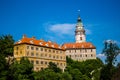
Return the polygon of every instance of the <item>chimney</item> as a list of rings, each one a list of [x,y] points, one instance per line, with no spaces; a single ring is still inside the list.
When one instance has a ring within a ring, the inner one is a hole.
[[[35,36],[32,36],[32,39],[35,39]]]
[[[24,33],[22,38],[26,38],[27,37],[26,34],[25,35]]]

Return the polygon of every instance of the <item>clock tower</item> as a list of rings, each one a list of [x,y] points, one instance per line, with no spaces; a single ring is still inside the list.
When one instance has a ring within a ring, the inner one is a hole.
[[[85,30],[81,20],[80,16],[78,16],[76,28],[75,33],[75,37],[76,43],[86,42]]]

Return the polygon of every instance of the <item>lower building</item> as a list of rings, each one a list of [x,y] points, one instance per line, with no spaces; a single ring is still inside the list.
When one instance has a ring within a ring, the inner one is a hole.
[[[57,44],[50,41],[46,42],[43,40],[36,40],[35,37],[29,38],[28,38],[24,35],[22,39],[15,43],[14,48],[14,57],[16,60],[20,60],[21,57],[26,57],[31,61],[29,62],[33,63],[34,69],[34,71],[38,71],[42,69],[47,68],[49,64],[49,62],[51,62],[55,63],[58,67],[62,69],[63,72],[66,66],[66,58],[65,49],[60,46]]]
[[[67,49],[66,50],[66,56],[67,56],[74,60],[79,61],[84,61],[90,59],[96,59],[96,49],[94,45],[92,43],[88,42],[82,42],[80,43],[67,43],[63,44],[63,48]]]

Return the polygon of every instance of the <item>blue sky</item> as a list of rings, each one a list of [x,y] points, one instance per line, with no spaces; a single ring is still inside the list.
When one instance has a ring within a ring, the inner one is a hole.
[[[21,39],[22,35],[25,34],[29,37],[35,36],[38,39],[43,39],[47,41],[50,40],[59,44],[62,44],[68,42],[75,42],[74,32],[76,23],[77,21],[78,14],[78,10],[80,10],[80,14],[81,18],[86,30],[86,35],[88,43],[89,42],[91,42],[96,46],[97,50],[97,54],[100,54],[102,50],[104,45],[103,42],[110,39],[115,40],[120,46],[120,4],[120,0],[0,0],[0,35],[3,34],[9,34],[13,35],[14,40],[17,41],[20,39]]]

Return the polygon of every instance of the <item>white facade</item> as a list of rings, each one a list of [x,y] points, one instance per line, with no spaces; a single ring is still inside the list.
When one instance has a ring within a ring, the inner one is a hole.
[[[72,59],[78,61],[84,61],[88,59],[96,59],[96,49],[69,49],[67,50],[66,51],[66,55]]]

